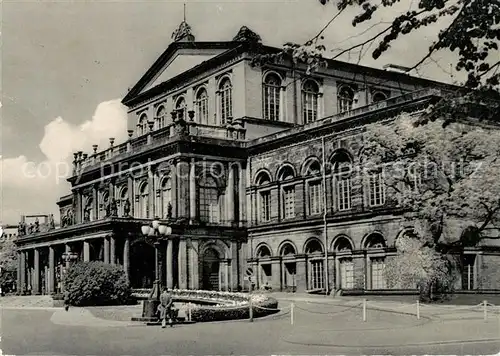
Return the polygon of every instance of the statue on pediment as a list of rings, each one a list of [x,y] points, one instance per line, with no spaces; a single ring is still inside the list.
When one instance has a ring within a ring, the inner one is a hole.
[[[19,236],[23,236],[26,235],[27,231],[27,227],[25,222],[21,221],[18,225],[18,234]]]
[[[49,219],[49,230],[51,230],[55,229],[55,224],[53,214],[50,214]]]
[[[32,234],[34,231],[34,227],[33,223],[29,223],[31,224],[28,226],[28,234]]]
[[[128,217],[130,216],[131,204],[129,199],[127,198],[124,202],[123,213],[123,217]]]
[[[84,222],[89,222],[90,220],[91,207],[91,203],[87,205],[84,209],[84,215],[83,213],[84,217]]]
[[[185,40],[189,41],[191,42],[195,40],[195,38],[192,34],[190,25],[184,20],[180,24],[178,28],[172,33],[172,38],[175,42],[179,42]]]
[[[40,232],[40,224],[38,218],[36,218],[34,225],[34,232],[36,233]]]
[[[234,42],[244,42],[259,43],[262,41],[260,36],[258,34],[251,30],[246,26],[242,26],[235,37],[233,39]]]
[[[117,203],[116,199],[113,198],[109,204],[110,205],[109,210],[109,216],[113,217],[117,217],[118,215],[118,210]]]
[[[169,220],[173,219],[172,218],[172,212],[173,208],[171,202],[169,202],[167,206],[167,214],[166,218]]]

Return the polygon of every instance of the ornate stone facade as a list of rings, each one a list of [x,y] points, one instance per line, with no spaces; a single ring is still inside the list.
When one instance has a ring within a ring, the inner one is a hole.
[[[387,288],[383,273],[385,261],[395,253],[394,240],[410,227],[403,225],[395,196],[384,187],[377,172],[368,177],[354,171],[345,179],[338,176],[345,162],[361,168],[362,131],[366,123],[390,118],[403,111],[417,112],[439,98],[439,92],[445,85],[405,75],[336,62],[308,76],[305,67],[292,67],[291,62],[253,66],[255,55],[276,53],[280,50],[262,45],[258,35],[243,27],[230,42],[178,42],[191,33],[186,23],[175,34],[175,40],[122,100],[129,109],[129,141],[116,145],[110,138],[110,147],[90,154],[75,153],[71,194],[59,200],[62,228],[25,236],[19,239],[19,290],[41,293],[40,275],[47,275],[45,292],[61,292],[61,275],[71,262],[64,257],[72,254],[82,261],[97,260],[122,265],[134,288],[151,287],[155,278],[168,287],[232,290],[255,288],[304,291],[364,289],[375,290]],[[469,264],[468,287],[479,288],[496,287],[495,281],[481,273],[490,256],[481,259],[479,249]],[[155,82],[168,62],[184,55],[198,54],[203,60],[198,64],[160,83]],[[168,235],[143,236],[142,228],[156,220],[170,227]],[[363,70],[364,76],[353,75]]]

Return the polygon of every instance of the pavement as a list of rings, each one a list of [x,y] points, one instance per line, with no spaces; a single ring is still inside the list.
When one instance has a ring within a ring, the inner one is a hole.
[[[6,307],[2,305],[0,331],[2,335],[2,349],[4,354],[35,355],[163,355],[167,354],[186,355],[226,355],[237,354],[256,355],[279,354],[496,354],[500,349],[500,320],[498,311],[493,306],[484,321],[482,309],[465,306],[445,306],[439,305],[421,306],[420,319],[416,315],[416,304],[367,300],[364,321],[362,300],[320,296],[272,294],[279,301],[280,313],[256,320],[252,323],[247,320],[179,325],[173,328],[162,329],[128,321],[125,315],[140,312],[140,306],[128,306],[107,308],[72,308],[67,312],[60,308],[32,308]]]

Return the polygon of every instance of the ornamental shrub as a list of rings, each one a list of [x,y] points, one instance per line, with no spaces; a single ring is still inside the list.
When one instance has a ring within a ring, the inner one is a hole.
[[[120,266],[107,264],[99,261],[92,261],[90,262],[79,262],[72,265],[68,270],[63,280],[65,290],[67,293],[69,304],[76,306],[105,305],[116,305],[125,304],[129,302],[131,298],[131,289],[123,270]]]

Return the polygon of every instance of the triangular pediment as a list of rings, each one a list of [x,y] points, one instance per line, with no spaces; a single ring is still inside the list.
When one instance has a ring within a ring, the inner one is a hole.
[[[139,93],[142,93],[190,69],[195,67],[203,62],[212,58],[223,52],[223,50],[213,50],[181,49],[171,57],[149,82]]]

